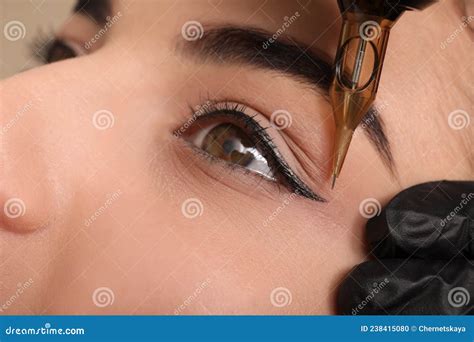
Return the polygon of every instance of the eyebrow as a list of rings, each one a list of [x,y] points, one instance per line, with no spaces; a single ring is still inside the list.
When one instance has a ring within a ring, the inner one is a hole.
[[[294,39],[282,40],[273,40],[271,32],[259,29],[245,27],[225,26],[204,31],[201,38],[193,41],[181,40],[177,48],[186,54],[198,57],[203,61],[211,60],[218,63],[235,63],[244,64],[285,74],[321,93],[325,99],[329,102],[329,88],[332,81],[333,69],[331,64],[312,52],[308,46],[298,43]],[[384,163],[391,173],[395,175],[394,161],[389,142],[385,133],[384,123],[377,108],[372,106],[363,118],[362,128]]]
[[[313,53],[309,47],[292,39],[285,41],[272,39],[272,33],[260,29],[228,26],[205,31],[201,39],[194,41],[187,41],[184,46],[184,51],[190,51],[204,58],[211,58],[218,62],[237,63],[245,63],[259,68],[268,69],[289,75],[317,91],[322,91],[322,95],[329,101],[328,92],[332,80],[333,70],[331,64]],[[384,123],[377,108],[372,106],[362,120],[364,124],[362,126],[365,134],[376,150],[385,165],[394,176],[396,172],[389,141],[386,136]],[[106,18],[111,12],[111,0],[78,0],[74,9],[74,13],[80,13],[91,18],[101,25],[106,22]]]
[[[73,9],[73,13],[81,14],[89,17],[93,19],[97,24],[102,25],[106,23],[106,19],[109,14],[110,16],[111,10],[111,4],[109,0],[78,0],[75,5]]]

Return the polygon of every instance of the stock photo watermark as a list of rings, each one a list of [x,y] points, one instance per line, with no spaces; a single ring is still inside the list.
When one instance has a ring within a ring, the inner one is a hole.
[[[181,206],[181,211],[184,217],[191,219],[198,218],[196,217],[202,216],[204,209],[203,203],[197,198],[189,198],[184,201]]]
[[[14,42],[25,38],[26,36],[26,28],[24,24],[20,21],[16,20],[12,20],[12,21],[7,22],[4,26],[3,30],[4,36],[8,41]]]
[[[4,303],[0,305],[0,313],[2,313],[9,309],[21,296],[25,291],[33,285],[34,281],[31,277],[27,281],[18,283],[17,285],[17,289],[15,291]]]
[[[262,44],[262,48],[264,49],[268,49],[268,47],[276,41],[300,16],[300,14],[297,10],[295,13],[290,16],[287,16],[283,17],[284,21],[280,28],[277,29],[275,33]]]
[[[470,201],[474,199],[474,193],[469,193],[467,194],[463,193],[465,194],[461,194],[461,199],[459,203],[446,217],[442,219],[440,223],[441,227],[445,227],[447,223],[448,223],[452,220],[451,219],[458,215],[458,213],[462,211],[465,207],[466,208]]]
[[[274,289],[273,289],[271,293],[270,294],[270,301],[273,306],[279,308],[285,307],[291,305],[292,301],[292,294],[290,290],[288,288],[284,287],[278,287]]]
[[[207,112],[209,108],[213,105],[213,102],[208,100],[203,104],[201,105],[197,105],[194,109],[193,115],[182,125],[177,129],[173,132],[174,137],[178,138],[183,135],[196,120],[201,116]]]
[[[33,99],[35,100],[30,100],[25,103],[18,111],[16,111],[15,115],[2,126],[0,128],[0,136],[4,135],[16,125],[24,116],[26,114],[32,110],[34,102],[38,102],[42,101],[38,98]]]
[[[369,112],[363,117],[362,122],[360,126],[364,129],[373,125],[376,120],[377,117],[388,107],[388,103],[385,101],[381,102],[377,102],[373,104],[373,110],[369,110]]]
[[[201,23],[197,21],[186,21],[188,22],[184,23],[181,29],[181,33],[183,38],[188,41],[194,41],[198,40],[202,38],[204,34],[204,29]]]
[[[98,42],[112,27],[115,24],[121,19],[122,15],[123,14],[119,11],[113,16],[107,16],[106,18],[106,22],[103,26],[90,40],[85,43],[84,44],[84,49],[88,50],[92,48],[92,46]]]
[[[381,205],[379,201],[377,199],[373,198],[367,198],[362,201],[359,206],[359,211],[361,215],[365,218],[369,219],[379,215],[381,211]]]
[[[448,47],[448,45],[452,43],[470,24],[470,23],[474,21],[474,16],[471,16],[467,17],[463,16],[462,18],[461,16],[461,22],[456,28],[445,40],[440,43],[440,48],[444,50]]]
[[[8,335],[85,335],[85,328],[54,328],[49,322],[44,324],[45,325],[38,328],[26,327],[27,328],[14,327],[10,326],[5,329],[5,334]]]
[[[96,289],[95,289],[92,295],[92,301],[94,305],[100,308],[102,308],[113,305],[113,304],[115,300],[115,295],[112,289],[108,287],[100,287]]]
[[[283,130],[291,126],[292,124],[292,116],[288,111],[281,109],[274,111],[271,115],[270,120],[271,126],[277,130]]]
[[[19,198],[10,198],[5,202],[4,207],[4,213],[8,218],[15,219],[25,215],[26,211],[26,206],[23,200]]]
[[[352,315],[356,315],[368,305],[382,289],[386,287],[386,285],[390,282],[386,277],[384,280],[378,283],[376,281],[373,285],[372,288],[369,292],[369,293],[356,307],[352,309],[351,313]]]
[[[92,123],[95,128],[99,130],[106,130],[113,127],[115,123],[115,118],[112,112],[104,109],[98,111],[93,114],[92,119]]]
[[[371,41],[376,39],[380,36],[381,32],[381,28],[379,24],[375,21],[370,20],[362,23],[359,27],[359,34],[362,39],[366,41]]]
[[[454,130],[461,130],[468,127],[470,124],[470,117],[469,113],[463,110],[459,109],[458,110],[452,111],[448,116],[448,125]]]
[[[174,311],[174,315],[179,315],[197,299],[202,293],[210,284],[212,279],[208,278],[207,279],[200,283],[198,287],[194,290],[192,294],[187,297]]]
[[[469,304],[470,300],[470,294],[468,290],[466,288],[462,287],[456,287],[452,289],[451,289],[448,294],[448,302],[452,307],[459,308],[463,306],[467,306]]]
[[[262,222],[263,226],[266,227],[281,214],[286,207],[296,198],[298,197],[298,193],[296,192],[292,192],[292,193],[286,196],[281,205],[280,205]]]
[[[108,208],[115,202],[119,199],[122,194],[122,192],[120,188],[112,193],[107,195],[107,198],[103,204],[91,215],[84,221],[84,226],[87,227],[91,226],[101,215],[105,213]]]

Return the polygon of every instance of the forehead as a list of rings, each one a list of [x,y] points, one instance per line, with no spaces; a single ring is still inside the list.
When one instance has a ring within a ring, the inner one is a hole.
[[[336,1],[318,0],[195,0],[179,0],[175,1],[165,0],[147,0],[139,1],[117,0],[78,0],[73,11],[83,14],[100,25],[106,23],[107,16],[112,16],[120,11],[124,16],[122,21],[127,22],[127,26],[135,29],[142,26],[147,29],[135,32],[154,34],[158,31],[166,32],[182,25],[183,21],[197,21],[203,24],[217,24],[253,26],[268,30],[278,36],[290,35],[307,44],[317,44],[318,48],[325,51],[332,56],[336,48],[336,42],[340,26],[339,13]]]

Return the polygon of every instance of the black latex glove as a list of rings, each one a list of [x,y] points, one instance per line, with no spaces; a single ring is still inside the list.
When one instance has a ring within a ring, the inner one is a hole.
[[[474,182],[457,182],[443,181],[420,184],[405,190],[393,198],[380,214],[369,220],[366,226],[366,234],[368,245],[375,259],[360,264],[353,268],[340,287],[337,300],[338,312],[346,315],[366,314],[474,314]]]

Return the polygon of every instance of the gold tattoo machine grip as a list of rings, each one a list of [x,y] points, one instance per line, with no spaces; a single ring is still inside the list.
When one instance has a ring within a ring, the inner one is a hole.
[[[400,16],[404,11],[416,9],[420,10],[436,2],[436,0],[405,1],[401,0],[338,0],[343,22],[336,56],[334,76],[329,93],[335,119],[336,129],[333,161],[332,188],[339,175],[352,138],[353,133],[375,100],[387,46],[390,30]]]

